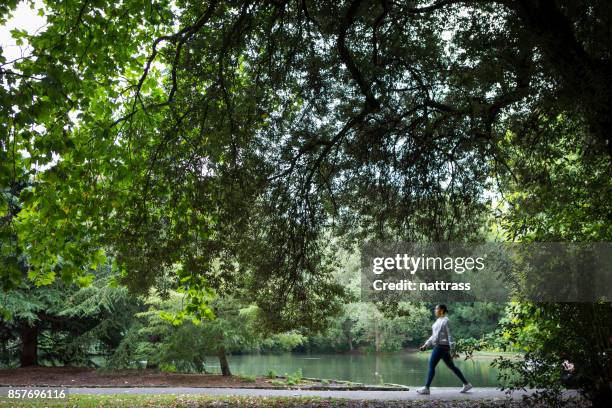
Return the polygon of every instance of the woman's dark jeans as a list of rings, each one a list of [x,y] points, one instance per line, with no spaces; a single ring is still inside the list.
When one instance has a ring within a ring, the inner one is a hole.
[[[426,386],[430,387],[435,374],[435,369],[441,358],[445,363],[459,378],[463,383],[463,384],[467,384],[468,382],[463,375],[459,368],[454,365],[450,352],[450,347],[443,345],[439,345],[434,347],[431,355],[429,361],[429,368]]]

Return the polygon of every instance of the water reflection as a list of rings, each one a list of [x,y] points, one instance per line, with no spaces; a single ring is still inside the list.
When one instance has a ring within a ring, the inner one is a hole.
[[[253,375],[264,375],[273,369],[277,374],[292,373],[301,368],[303,376],[321,378],[345,380],[370,384],[377,384],[379,380],[374,373],[379,373],[384,382],[401,384],[413,386],[423,384],[426,376],[429,353],[408,353],[353,355],[325,354],[297,354],[287,353],[274,355],[235,355],[229,357],[230,367],[234,374]],[[455,359],[455,363],[474,386],[487,387],[494,387],[498,385],[497,378],[497,370],[490,366],[491,358],[478,358],[466,361],[461,359]],[[436,376],[432,386],[461,386],[460,382],[441,361],[436,370]],[[212,357],[208,360],[211,364],[206,367],[212,372],[218,372],[217,361]]]

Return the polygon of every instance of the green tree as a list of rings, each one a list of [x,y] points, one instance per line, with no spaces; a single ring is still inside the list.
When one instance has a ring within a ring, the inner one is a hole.
[[[506,172],[501,176],[504,197],[505,209],[499,213],[500,221],[510,240],[556,242],[610,242],[612,236],[610,198],[612,194],[612,164],[609,156],[600,154],[592,149],[589,136],[575,118],[561,116],[554,118],[541,118],[535,131],[523,139],[509,132],[503,146],[509,151],[511,174]],[[560,387],[563,362],[570,362],[574,367],[575,386],[597,406],[606,406],[612,395],[610,384],[612,369],[609,351],[612,346],[612,327],[609,320],[612,310],[610,302],[578,303],[542,303],[524,302],[515,305],[502,326],[502,335],[507,347],[518,348],[526,352],[523,362],[500,361],[500,366],[512,370],[508,377],[514,387],[548,387],[552,399],[557,398]],[[555,135],[556,143],[543,142],[551,135]]]
[[[494,332],[498,327],[499,322],[503,317],[505,313],[506,304],[502,303],[488,302],[473,302],[469,303],[451,303],[447,304],[450,310],[449,317],[451,324],[453,336],[457,339],[468,339],[472,338],[477,339],[482,338]]]
[[[19,30],[14,36],[33,45],[34,57],[13,63],[2,72],[9,80],[7,111],[17,106],[7,140],[31,153],[26,163],[48,163],[54,150],[62,159],[51,170],[43,172],[34,194],[27,195],[19,226],[22,245],[37,242],[28,248],[35,278],[51,280],[55,252],[74,265],[70,275],[78,275],[105,243],[110,246],[131,287],[144,288],[152,284],[154,265],[181,263],[193,289],[193,303],[203,307],[196,290],[220,284],[210,280],[210,259],[231,258],[253,273],[252,290],[262,294],[257,304],[272,316],[271,322],[287,325],[296,312],[284,314],[284,305],[304,312],[301,320],[310,325],[321,319],[311,319],[325,302],[307,302],[318,297],[313,288],[329,297],[340,294],[328,278],[321,232],[333,227],[342,233],[436,239],[471,238],[486,208],[481,195],[491,167],[503,166],[505,158],[498,148],[502,120],[528,128],[533,122],[532,112],[568,112],[582,118],[596,150],[606,151],[609,99],[608,46],[609,5],[599,1],[451,1],[406,3],[358,1],[342,2],[180,2],[175,10],[166,2],[102,2],[94,8],[87,1],[49,2],[43,11],[49,21],[46,31],[29,36]],[[88,239],[83,236],[84,223],[100,233]],[[46,126],[41,135],[29,130],[31,122]],[[76,123],[67,115],[73,110],[81,113]],[[221,275],[231,281],[230,268]]]
[[[139,300],[129,295],[127,289],[109,284],[108,267],[106,276],[100,276],[89,286],[80,288],[76,285],[59,282],[39,287],[25,282],[18,287],[6,292],[1,292],[0,309],[3,313],[0,323],[0,331],[4,348],[1,352],[3,361],[6,365],[13,365],[17,362],[22,367],[42,364],[61,365],[70,364],[98,366],[112,354],[133,322],[135,313],[140,309]]]
[[[175,370],[186,372],[206,372],[206,359],[213,355],[217,356],[222,375],[232,375],[226,354],[230,353],[281,349],[290,350],[300,344],[305,339],[299,333],[293,332],[272,334],[261,330],[258,323],[258,311],[256,305],[244,305],[235,299],[225,298],[217,298],[209,302],[215,315],[214,319],[200,321],[196,319],[177,319],[176,315],[181,313],[184,295],[171,291],[164,299],[155,294],[147,299],[147,310],[136,314],[137,320],[117,348],[109,361],[109,365],[113,367],[135,366],[140,361],[147,361],[147,367]]]
[[[235,287],[248,289],[269,325],[280,330],[302,325],[319,330],[339,309],[344,290],[332,280],[336,251],[327,238],[331,232],[349,239],[476,240],[489,210],[484,192],[499,173],[527,170],[514,187],[548,199],[546,209],[527,208],[508,229],[513,236],[527,239],[533,227],[543,228],[531,239],[609,238],[608,183],[611,144],[610,2],[599,0],[453,0],[401,2],[383,1],[178,1],[173,8],[169,1],[128,0],[123,2],[74,0],[46,3],[47,30],[31,35],[18,30],[13,37],[34,47],[33,57],[2,65],[0,73],[6,84],[0,95],[0,110],[7,119],[1,126],[1,190],[15,196],[17,179],[36,184],[18,195],[23,204],[17,214],[6,193],[2,195],[2,246],[14,227],[21,250],[28,258],[29,277],[41,284],[53,281],[61,258],[66,281],[82,276],[108,251],[130,288],[147,291],[159,271],[177,265],[191,314],[205,316],[211,311],[205,300],[210,289],[221,294]],[[524,140],[535,138],[540,159],[559,148],[577,152],[574,165],[586,179],[588,188],[568,170],[555,169],[559,191],[588,205],[576,211],[565,201],[558,205],[546,179],[534,180],[528,175],[542,165],[530,163]],[[561,114],[568,118],[572,132],[540,132],[542,124]],[[33,163],[51,165],[54,151],[60,160],[48,170],[32,171]],[[0,8],[3,20],[15,4]],[[594,200],[582,195],[596,191]]]

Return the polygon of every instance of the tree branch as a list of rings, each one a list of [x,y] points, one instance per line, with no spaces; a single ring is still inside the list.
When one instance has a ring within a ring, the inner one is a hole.
[[[209,21],[216,8],[218,1],[212,0],[205,12],[191,25],[183,28],[175,34],[158,37],[153,43],[151,53],[147,59],[144,70],[136,86],[136,90],[132,107],[131,112],[113,122],[110,127],[114,127],[119,123],[132,117],[137,113],[136,105],[140,97],[143,84],[147,77],[153,63],[158,53],[158,45],[166,41],[176,43],[175,54],[172,64],[171,75],[172,85],[166,101],[160,103],[152,104],[143,109],[157,108],[169,105],[172,101],[177,88],[177,68],[182,49],[185,43]]]

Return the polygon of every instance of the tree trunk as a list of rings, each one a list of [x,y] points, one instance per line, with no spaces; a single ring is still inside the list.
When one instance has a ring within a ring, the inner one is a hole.
[[[374,325],[375,333],[375,351],[378,352],[380,351],[381,347],[381,334],[379,328],[379,321],[377,317],[375,320],[375,327]]]
[[[231,376],[231,374],[224,347],[222,344],[218,349],[218,356],[220,364],[221,372],[223,376]]]
[[[148,369],[158,369],[159,367],[160,366],[156,363],[150,360],[147,360],[146,367]]]
[[[37,345],[38,339],[38,327],[32,326],[26,322],[24,322],[21,327],[21,331],[20,335],[22,344],[22,348],[20,356],[20,363],[21,367],[35,366],[38,365]]]
[[[344,334],[345,334],[348,344],[349,350],[352,351],[353,349],[352,333],[352,329],[354,325],[354,322],[350,319],[345,319],[342,324],[342,329]]]

